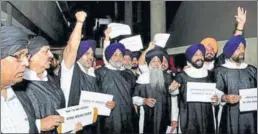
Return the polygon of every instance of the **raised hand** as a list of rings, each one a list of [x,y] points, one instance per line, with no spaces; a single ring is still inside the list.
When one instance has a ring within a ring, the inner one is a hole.
[[[238,7],[237,15],[235,16],[236,20],[238,23],[239,24],[245,24],[246,20],[246,16],[247,12],[248,11],[244,10],[244,8]]]
[[[87,16],[87,13],[83,11],[78,11],[80,12],[76,12],[75,17],[76,15],[76,21],[79,22],[83,23],[85,20]]]

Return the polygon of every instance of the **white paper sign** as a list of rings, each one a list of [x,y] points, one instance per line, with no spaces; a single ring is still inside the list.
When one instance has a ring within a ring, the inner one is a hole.
[[[131,29],[129,25],[127,25],[119,23],[111,23],[107,26],[111,28],[110,38],[112,39],[121,35],[131,35]]]
[[[175,131],[178,129],[175,128],[172,133],[171,130],[172,132],[172,127],[171,126],[167,126],[166,134],[178,133]]]
[[[188,82],[187,85],[187,102],[212,102],[211,98],[215,95],[216,85],[215,83],[202,83]]]
[[[136,36],[126,38],[119,41],[120,43],[124,44],[125,48],[128,49],[133,52],[135,51],[139,51],[139,50],[143,49],[143,45],[142,40],[140,35],[136,35]]]
[[[154,37],[155,45],[159,46],[163,48],[165,48],[165,46],[170,36],[170,34],[164,33],[158,33],[157,35],[156,33]]]
[[[109,19],[99,18],[98,22],[99,20],[99,25],[103,25],[108,24],[111,22]]]
[[[253,89],[241,89],[239,90],[239,94],[241,97],[239,104],[240,103],[239,109],[240,107],[240,112],[251,111],[257,111],[257,89],[255,88],[251,88]]]
[[[94,117],[98,116],[97,115],[96,111],[94,111],[94,109],[88,106],[82,105],[76,105],[78,106],[74,106],[66,108],[56,110],[59,114],[59,115],[64,117],[64,123],[61,124],[60,128],[62,133],[65,133],[74,130],[76,124],[79,122],[84,126],[91,124],[94,122]]]
[[[110,109],[106,107],[106,103],[113,100],[113,95],[109,95],[105,94],[92,92],[86,91],[81,91],[80,104],[86,105],[92,107],[94,107],[98,109],[98,114],[101,115],[105,116],[109,116],[110,114],[111,109]]]

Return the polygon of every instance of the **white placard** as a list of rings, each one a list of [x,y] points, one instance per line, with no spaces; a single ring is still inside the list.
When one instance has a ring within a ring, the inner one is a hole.
[[[108,24],[111,22],[109,19],[99,18],[98,22],[99,20],[99,25],[103,25]]]
[[[215,83],[202,83],[188,82],[187,85],[187,102],[212,102],[211,98],[215,95],[216,85]]]
[[[119,23],[111,23],[107,25],[109,26],[108,27],[112,28],[111,29],[110,38],[112,39],[121,35],[131,35],[131,29],[129,25],[127,25]]]
[[[94,109],[88,106],[82,105],[76,105],[78,106],[74,106],[66,108],[56,110],[59,114],[60,116],[64,117],[64,123],[61,124],[61,126],[59,126],[61,130],[59,132],[65,133],[71,131],[75,129],[75,125],[79,122],[80,123],[84,126],[91,124],[94,122],[94,115],[97,114],[95,110],[94,112]]]
[[[155,45],[160,46],[160,47],[165,48],[165,46],[170,36],[170,34],[164,33],[157,33],[157,35],[156,33],[154,37]]]
[[[241,95],[239,110],[240,108],[240,112],[253,111],[257,111],[257,89],[255,88],[251,88],[253,89],[240,89],[239,92],[240,97]]]
[[[110,109],[106,107],[106,103],[113,100],[113,95],[104,94],[100,93],[85,91],[81,91],[80,104],[87,105],[87,106],[94,107],[98,109],[98,114],[101,115],[105,116],[109,116],[110,114],[111,109]]]
[[[125,48],[128,49],[133,52],[135,51],[139,51],[139,50],[143,49],[143,47],[142,40],[140,35],[136,35],[136,36],[129,37],[121,40],[119,42],[123,44],[124,44]]]

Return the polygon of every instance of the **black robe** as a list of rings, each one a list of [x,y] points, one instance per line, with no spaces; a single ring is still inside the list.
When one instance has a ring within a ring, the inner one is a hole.
[[[20,83],[16,84],[14,87],[14,89],[26,91],[26,93],[28,97],[32,103],[33,108],[36,116],[36,119],[41,119],[51,115],[57,115],[59,114],[55,111],[58,109],[64,108],[65,106],[65,98],[63,93],[59,85],[58,81],[55,80],[58,80],[50,76],[48,76],[48,81],[34,81],[24,80]],[[55,129],[50,132],[52,133],[57,133],[57,130]]]
[[[135,90],[137,77],[132,71],[133,70],[126,69],[122,71],[121,70],[121,74],[127,81],[131,86],[131,94],[130,92],[131,97],[132,97]],[[133,110],[132,115],[132,121],[134,133],[139,133],[139,116],[137,112],[135,111],[137,110]]]
[[[133,132],[132,119],[133,106],[132,102],[131,91],[131,86],[129,82],[121,75],[121,71],[117,70],[111,70],[105,67],[101,67],[95,71],[95,73],[99,87],[101,93],[113,95],[114,96],[113,101],[115,101],[116,105],[108,117],[101,117],[100,122],[100,127],[101,133],[131,133]]]
[[[215,133],[214,126],[213,114],[212,109],[212,104],[210,103],[196,102],[187,102],[187,82],[194,82],[207,83],[211,82],[210,74],[209,72],[207,77],[203,78],[193,78],[189,76],[183,71],[182,72],[176,75],[175,80],[176,81],[182,85],[179,89],[179,93],[178,97],[180,122],[180,128],[183,134],[211,134]]]
[[[144,111],[144,125],[143,132],[146,133],[151,133],[155,134],[162,133],[166,133],[166,130],[167,126],[170,126],[171,120],[171,96],[168,89],[169,84],[172,82],[171,77],[170,75],[164,72],[164,79],[165,81],[163,89],[158,89],[159,87],[155,88],[157,89],[151,88],[150,84],[141,84],[137,85],[135,89],[134,96],[138,96],[144,98],[155,98],[156,100],[155,106],[152,108],[146,105],[143,105]]]
[[[20,89],[18,89],[14,90],[14,91],[17,97],[22,105],[25,112],[28,118],[29,124],[29,133],[39,133],[39,131],[37,131],[41,128],[37,128],[36,123],[36,118],[32,103],[31,102],[27,95],[25,91]],[[14,89],[13,86],[12,88]]]
[[[243,89],[256,88],[257,86],[257,70],[254,66],[248,65],[248,67],[244,69],[230,69],[222,66],[216,69],[215,74],[216,74],[217,88],[226,94],[230,94],[239,95],[239,89]],[[221,119],[220,130],[221,133],[236,134],[242,134],[246,133],[250,134],[257,133],[257,111],[247,112],[240,112],[239,109],[239,103],[235,104],[227,104],[224,106]]]
[[[73,73],[72,80],[68,102],[68,107],[73,106],[79,105],[81,93],[81,91],[99,92],[99,88],[97,84],[96,78],[85,73],[81,70],[77,62],[76,64],[75,62],[74,67]],[[94,134],[99,133],[98,126],[97,124],[98,120],[96,123],[89,125],[85,126],[83,129],[83,133],[88,134]]]

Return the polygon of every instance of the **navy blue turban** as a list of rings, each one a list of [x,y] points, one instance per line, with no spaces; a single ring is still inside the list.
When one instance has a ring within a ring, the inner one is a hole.
[[[78,49],[77,54],[76,60],[79,60],[91,47],[93,51],[93,53],[95,53],[96,45],[96,41],[92,40],[83,40],[85,41],[81,41]]]
[[[152,57],[153,59],[156,55],[160,60],[162,62],[163,61],[164,51],[163,51],[159,49],[155,48],[147,52],[147,55],[146,53],[145,59],[148,65],[149,65],[150,61],[151,63]]]
[[[132,61],[133,57],[132,52],[128,49],[126,49],[125,52],[124,56],[128,55],[128,57],[129,55]]]
[[[23,49],[27,48],[28,40],[28,34],[24,32],[21,28],[14,26],[1,26],[1,59],[5,58],[11,54],[13,54]]]
[[[111,60],[110,59],[117,49],[120,50],[124,57],[125,51],[126,50],[124,45],[120,43],[113,43],[109,45],[105,50],[105,56],[107,61]]]
[[[193,62],[191,61],[192,59],[192,58],[197,51],[200,50],[202,53],[204,57],[206,52],[206,49],[205,48],[202,44],[198,43],[200,44],[196,44],[189,46],[191,47],[188,47],[185,53],[186,59],[190,62]]]
[[[223,49],[223,54],[227,57],[225,58],[230,58],[238,48],[241,42],[246,48],[246,41],[244,37],[240,35],[236,36],[234,36],[229,39],[225,45]]]
[[[134,51],[136,52],[132,52],[132,59],[136,58],[138,61],[139,57],[140,59],[141,53],[140,51]]]
[[[32,56],[38,52],[41,48],[45,46],[49,46],[49,42],[44,38],[41,36],[36,36],[32,38],[29,40],[28,50],[29,52]]]

